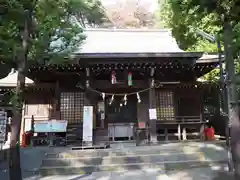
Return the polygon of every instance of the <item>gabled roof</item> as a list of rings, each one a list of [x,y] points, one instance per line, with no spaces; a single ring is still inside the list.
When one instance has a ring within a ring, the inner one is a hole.
[[[15,72],[13,68],[10,73],[4,78],[0,79],[0,86],[3,87],[16,87],[17,83],[18,72],[16,70]],[[28,85],[34,84],[34,81],[26,77],[25,80],[25,84]]]
[[[97,28],[91,29],[91,28],[85,30],[86,39],[78,50],[75,54],[75,56],[85,59],[97,58],[112,58],[110,59],[119,58],[166,58],[170,57],[175,58],[189,58],[196,61],[200,63],[218,62],[218,55],[208,55],[201,52],[186,52],[180,49],[175,39],[171,34],[170,30],[166,29],[103,29]]]
[[[81,46],[81,48],[75,53],[81,53],[85,54],[92,53],[129,53],[127,54],[136,53],[173,53],[185,52],[179,48],[177,43],[171,34],[170,30],[164,29],[156,29],[152,30],[148,29],[86,29],[85,31],[86,39]]]

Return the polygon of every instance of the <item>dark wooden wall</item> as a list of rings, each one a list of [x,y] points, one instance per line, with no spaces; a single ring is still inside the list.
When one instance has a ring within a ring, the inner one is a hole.
[[[202,105],[203,101],[202,96],[203,91],[201,89],[195,88],[188,88],[184,89],[177,89],[174,91],[176,112],[176,116],[200,116],[200,115],[202,112]]]
[[[55,112],[56,111],[54,101],[54,93],[50,91],[31,91],[33,92],[28,92],[25,97],[25,101],[24,116],[32,116],[39,117],[54,118]]]

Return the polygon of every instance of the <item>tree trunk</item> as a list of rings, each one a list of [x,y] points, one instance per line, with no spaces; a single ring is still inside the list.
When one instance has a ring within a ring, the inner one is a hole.
[[[24,24],[24,29],[22,33],[22,48],[20,53],[18,57],[18,65],[17,69],[18,71],[17,84],[14,98],[13,107],[13,115],[11,129],[11,137],[9,155],[9,174],[10,180],[21,180],[22,178],[21,166],[20,155],[20,142],[19,142],[21,126],[22,115],[23,93],[25,86],[25,73],[27,58],[28,51],[29,29],[29,23],[28,16],[27,14]]]
[[[235,74],[235,68],[233,55],[232,50],[232,44],[233,40],[232,33],[232,25],[231,25],[229,20],[225,18],[224,25],[224,40],[225,52],[226,66],[227,82],[226,82],[228,94],[228,105],[229,125],[230,125],[231,145],[232,158],[233,162],[235,175],[235,179],[238,180],[240,179],[240,130],[240,126],[238,110],[238,106],[237,102],[238,98],[236,89]]]

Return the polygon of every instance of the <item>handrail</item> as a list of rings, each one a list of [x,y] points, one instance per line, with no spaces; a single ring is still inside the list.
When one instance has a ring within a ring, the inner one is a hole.
[[[176,119],[181,118],[179,119],[188,118],[201,118],[201,116],[171,116],[167,117],[161,117],[164,118],[175,118],[173,119],[178,118]]]
[[[203,122],[201,116],[176,116],[172,117],[168,117],[157,119],[156,123],[158,124],[163,123],[187,123],[194,122],[192,123],[197,122]]]

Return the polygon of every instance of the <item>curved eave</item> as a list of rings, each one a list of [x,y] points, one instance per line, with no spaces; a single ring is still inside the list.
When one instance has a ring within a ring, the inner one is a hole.
[[[81,59],[86,59],[84,58],[90,59],[92,58],[110,60],[108,59],[117,58],[156,58],[167,58],[165,57],[172,58],[193,58],[193,59],[202,57],[203,53],[201,52],[165,52],[155,53],[149,52],[143,53],[145,52],[133,53],[109,53],[105,52],[107,53],[77,53],[73,55],[74,58]]]
[[[0,81],[0,87],[13,88],[15,88],[17,85],[17,83],[1,83]],[[30,84],[26,83],[25,86],[28,87],[34,86],[34,84]]]
[[[14,72],[14,70],[13,70],[4,78],[0,79],[0,86],[3,87],[7,87],[11,88],[12,87],[16,87],[17,85],[18,72]],[[28,86],[35,84],[33,83],[35,82],[27,77],[25,77],[25,85]]]
[[[198,74],[197,76],[198,78],[201,77],[210,72],[214,69],[218,67],[219,63],[219,58],[217,54],[213,55],[209,55],[205,54],[203,56],[196,61],[196,67],[199,67],[196,69],[202,69],[202,71],[198,71],[197,74]],[[221,57],[224,58],[224,56]]]

